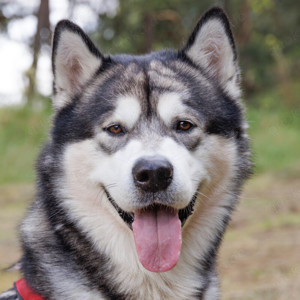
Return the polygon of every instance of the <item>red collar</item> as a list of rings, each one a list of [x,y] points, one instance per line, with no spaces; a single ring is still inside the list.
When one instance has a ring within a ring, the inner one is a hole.
[[[26,300],[46,300],[43,298],[31,289],[27,284],[24,278],[23,278],[15,282],[15,287],[21,299]]]

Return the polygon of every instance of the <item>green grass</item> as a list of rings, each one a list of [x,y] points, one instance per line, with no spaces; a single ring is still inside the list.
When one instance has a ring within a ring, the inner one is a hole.
[[[275,172],[292,172],[294,167],[300,166],[300,117],[300,110],[296,112],[285,109],[270,110],[264,109],[257,110],[259,109],[250,108],[248,111],[248,119],[250,127],[249,133],[252,141],[253,152],[256,172],[260,173],[268,171]]]
[[[31,182],[35,179],[34,170],[35,161],[42,144],[46,140],[47,132],[50,122],[51,107],[46,106],[37,110],[29,107],[15,108],[0,108],[0,115],[0,184],[26,182]]]
[[[257,96],[249,101],[251,104],[248,108],[247,117],[250,127],[249,132],[252,144],[256,173],[273,172],[291,175],[300,168],[300,105],[296,103],[299,97],[300,90],[297,90],[294,86],[300,86],[296,82],[290,84],[293,94],[289,96],[289,103],[293,103],[293,108],[288,108],[280,90],[273,90]]]

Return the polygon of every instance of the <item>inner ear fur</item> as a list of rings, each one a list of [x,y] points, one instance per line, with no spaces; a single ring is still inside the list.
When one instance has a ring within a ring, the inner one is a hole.
[[[100,67],[102,63],[103,57],[89,37],[84,33],[82,29],[73,23],[67,20],[63,20],[58,23],[55,29],[53,38],[52,61],[52,67],[54,78],[54,95],[53,104],[56,109],[60,109],[70,102],[75,95],[81,92],[82,88],[93,75]]]
[[[183,50],[186,56],[195,64],[200,67],[213,79],[221,86],[234,96],[239,96],[240,92],[239,87],[239,81],[240,73],[237,60],[237,54],[235,45],[229,22],[227,16],[221,8],[215,7],[205,13],[196,26]]]

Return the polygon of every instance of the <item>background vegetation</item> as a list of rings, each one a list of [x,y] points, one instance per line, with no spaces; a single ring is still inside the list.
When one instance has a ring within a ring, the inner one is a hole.
[[[300,204],[299,200],[300,184],[300,98],[299,72],[300,64],[300,2],[293,0],[232,0],[226,1],[129,0],[120,2],[114,14],[99,13],[97,23],[93,31],[89,32],[103,53],[116,53],[121,52],[138,54],[167,47],[181,47],[202,13],[213,5],[222,6],[229,15],[239,51],[240,62],[242,70],[244,96],[253,148],[255,166],[255,176],[248,182],[239,208],[234,217],[222,248],[219,267],[222,278],[223,299],[299,299],[300,289],[300,258],[299,254],[300,238]],[[27,73],[28,78],[28,87],[24,93],[27,104],[21,107],[8,107],[0,108],[0,218],[0,269],[5,268],[19,258],[20,253],[18,249],[16,227],[34,193],[34,162],[43,142],[47,137],[52,112],[50,100],[37,94],[35,75],[38,58],[42,45],[48,44],[50,39],[39,33],[53,30],[48,19],[52,11],[47,8],[48,0],[42,0],[36,8],[37,24],[37,33],[31,41],[33,63]],[[4,32],[13,18],[23,18],[26,11],[20,9],[20,15],[8,18],[3,12],[6,5],[12,5],[10,1],[1,1],[0,6],[0,24]],[[9,288],[12,282],[20,275],[16,272],[0,272],[0,291]],[[70,9],[80,5],[92,6],[94,2],[85,0],[70,1]]]

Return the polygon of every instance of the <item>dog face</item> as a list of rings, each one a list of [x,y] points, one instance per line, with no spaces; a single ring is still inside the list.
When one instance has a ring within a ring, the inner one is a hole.
[[[247,139],[240,102],[239,75],[234,44],[227,19],[221,10],[215,9],[210,11],[200,20],[184,48],[179,51],[161,51],[142,56],[119,55],[107,57],[102,55],[83,31],[71,22],[63,21],[58,24],[55,31],[53,49],[54,95],[53,103],[56,110],[51,141],[54,155],[60,159],[63,166],[59,176],[62,198],[77,210],[76,217],[82,221],[96,210],[106,211],[118,222],[133,229],[137,253],[142,264],[150,271],[161,272],[170,270],[178,261],[182,241],[181,233],[206,205],[221,205],[212,195],[217,192],[238,189],[237,178],[245,178],[249,171]]]

